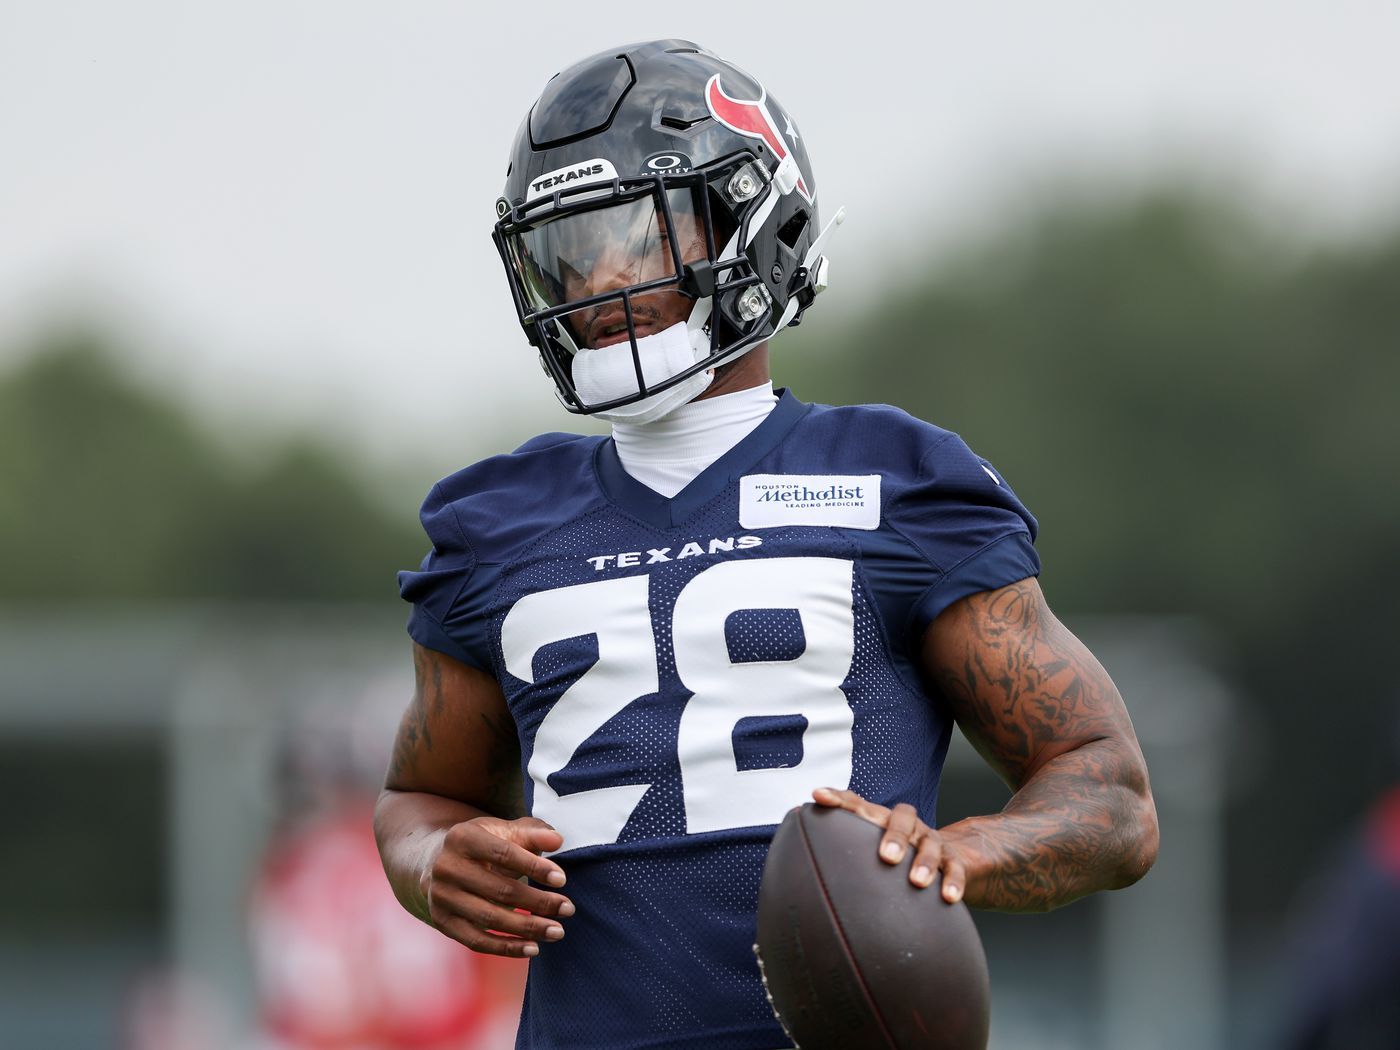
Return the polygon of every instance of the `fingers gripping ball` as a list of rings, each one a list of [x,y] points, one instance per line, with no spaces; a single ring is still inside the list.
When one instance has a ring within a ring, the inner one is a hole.
[[[947,903],[937,891],[920,890],[909,882],[909,856],[899,865],[885,864],[877,855],[882,830],[851,812],[806,805],[788,814],[772,842],[760,889],[756,951],[769,998],[780,1021],[801,1050],[848,1050],[852,1048],[986,1050],[991,993],[984,952],[967,906]]]

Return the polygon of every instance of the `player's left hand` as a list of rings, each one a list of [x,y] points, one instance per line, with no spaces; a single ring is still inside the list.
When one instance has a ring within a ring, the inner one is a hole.
[[[891,866],[900,863],[910,849],[916,850],[908,880],[919,889],[929,887],[938,871],[942,873],[942,897],[951,904],[962,899],[967,882],[968,858],[964,856],[965,848],[922,821],[914,807],[906,803],[899,803],[893,809],[872,803],[852,791],[829,788],[816,788],[812,796],[819,805],[847,810],[886,830],[879,847],[879,857]]]

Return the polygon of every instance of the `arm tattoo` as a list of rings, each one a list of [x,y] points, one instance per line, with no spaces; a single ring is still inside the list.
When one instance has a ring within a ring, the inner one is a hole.
[[[951,837],[968,836],[987,865],[978,886],[969,885],[970,902],[986,908],[1020,911],[1047,910],[1096,890],[1126,885],[1142,875],[1156,854],[1156,823],[1145,766],[1123,703],[1109,676],[1084,646],[1051,613],[1035,580],[970,597],[929,647],[938,685],[967,738],[1016,791],[1000,815],[972,818],[945,829]]]
[[[401,723],[392,754],[386,781],[390,783],[400,782],[416,768],[417,757],[420,750],[431,752],[433,748],[430,718],[441,713],[445,704],[442,686],[441,668],[425,651],[414,647],[415,691]]]
[[[493,717],[483,712],[481,718],[486,730],[493,738],[489,763],[490,796],[487,800],[487,806],[494,815],[509,818],[521,817],[527,814],[523,788],[523,778],[520,766],[521,753],[516,727],[507,719]]]
[[[489,693],[473,694],[451,667],[444,668],[445,658],[421,646],[414,646],[415,690],[399,726],[385,782],[388,789],[425,791],[468,802],[496,817],[511,818],[526,815],[520,762],[521,752],[515,725],[498,693],[493,701]]]

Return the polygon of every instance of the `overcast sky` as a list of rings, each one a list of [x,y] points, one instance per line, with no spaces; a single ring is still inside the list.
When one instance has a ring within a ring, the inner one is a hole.
[[[650,36],[689,36],[756,74],[794,115],[809,147],[826,212],[846,203],[850,218],[832,243],[833,287],[811,318],[851,306],[907,259],[926,256],[1017,203],[1025,188],[1063,171],[1131,180],[1165,165],[1205,170],[1321,227],[1350,230],[1395,213],[1400,162],[1400,4],[1378,0],[1107,2],[744,4],[532,0],[488,9],[480,3],[127,0],[123,3],[7,0],[0,16],[0,354],[13,353],[37,327],[75,307],[126,332],[133,360],[228,421],[331,424],[358,447],[452,463],[460,446],[510,441],[537,425],[569,427],[517,326],[489,232],[514,129],[550,75],[583,55]]]

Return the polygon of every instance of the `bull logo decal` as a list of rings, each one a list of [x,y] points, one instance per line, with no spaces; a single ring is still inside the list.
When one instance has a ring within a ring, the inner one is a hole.
[[[790,149],[765,102],[767,91],[760,86],[760,97],[755,100],[736,99],[725,92],[720,82],[720,75],[716,74],[707,82],[706,101],[711,114],[724,126],[741,135],[762,140],[782,164],[791,154]],[[813,198],[799,169],[796,189],[810,204]],[[792,164],[798,163],[793,155]]]

